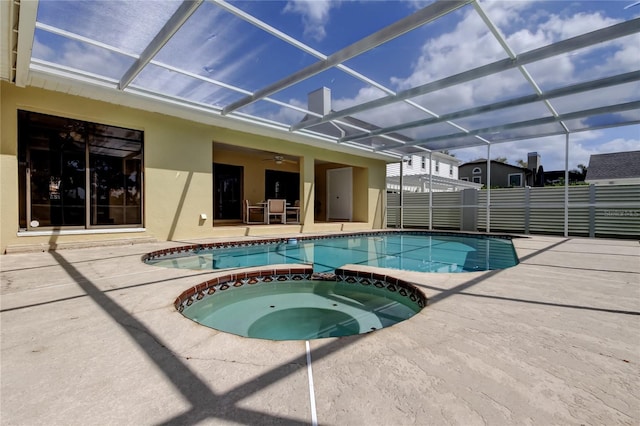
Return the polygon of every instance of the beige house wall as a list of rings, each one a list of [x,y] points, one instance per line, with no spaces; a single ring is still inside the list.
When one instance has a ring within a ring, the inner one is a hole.
[[[310,232],[349,229],[375,229],[384,227],[385,169],[384,161],[253,134],[212,126],[164,115],[36,88],[19,88],[2,81],[0,85],[0,177],[0,253],[5,253],[10,246],[42,245],[43,249],[67,243],[85,242],[98,244],[104,240],[143,238],[155,238],[159,240],[187,240],[229,235],[245,235],[250,232],[241,227],[213,226],[213,196],[212,165],[213,161],[245,165],[245,197],[254,200],[264,199],[264,184],[255,184],[264,180],[264,168],[274,168],[274,164],[266,161],[257,161],[253,155],[214,149],[214,142],[294,156],[300,158],[299,165],[283,164],[278,170],[299,171],[301,180],[302,225],[290,227],[291,232]],[[125,232],[116,229],[84,232],[71,234],[61,231],[33,233],[19,232],[18,219],[17,113],[19,109],[140,130],[144,131],[144,230]],[[318,197],[316,185],[323,186],[326,173],[325,165],[354,166],[354,222],[346,224],[329,224],[315,223],[312,207]],[[201,213],[207,214],[207,220],[200,220]],[[263,233],[269,230],[264,226]]]

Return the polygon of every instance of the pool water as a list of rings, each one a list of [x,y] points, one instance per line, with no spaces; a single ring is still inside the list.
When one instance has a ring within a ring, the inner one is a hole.
[[[486,236],[464,235],[440,235],[427,233],[405,234],[383,234],[313,239],[287,240],[279,243],[243,246],[231,248],[210,248],[192,251],[187,254],[161,256],[147,259],[147,263],[159,266],[189,269],[213,270],[279,264],[312,264],[316,272],[332,271],[346,264],[356,264],[387,268],[425,272],[462,272],[481,271],[506,268],[516,265],[518,261],[511,239]]]
[[[277,282],[229,289],[204,298],[185,308],[182,314],[201,324],[212,328],[241,336],[274,340],[302,340],[343,336],[366,333],[396,324],[409,318],[419,312],[419,306],[397,293],[373,286],[366,286],[338,281],[304,281]]]

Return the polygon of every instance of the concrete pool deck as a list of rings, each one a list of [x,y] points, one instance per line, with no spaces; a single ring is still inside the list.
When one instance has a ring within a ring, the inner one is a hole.
[[[181,316],[172,303],[183,290],[221,273],[167,269],[143,264],[140,257],[147,252],[195,242],[155,243],[5,255],[1,257],[0,425],[305,424],[337,425],[614,424],[640,424],[640,246],[639,241],[529,236],[513,240],[521,263],[506,270],[453,274],[426,274],[398,271],[393,275],[418,285],[430,300],[426,308],[408,321],[365,335],[309,341],[309,353],[305,341],[265,341],[234,336],[199,325]]]

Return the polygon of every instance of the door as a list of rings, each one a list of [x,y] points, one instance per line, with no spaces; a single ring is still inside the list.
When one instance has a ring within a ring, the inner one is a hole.
[[[352,167],[333,169],[327,170],[327,221],[331,220],[352,221]]]
[[[223,164],[214,163],[213,167],[214,189],[214,219],[242,220],[242,197],[243,167]]]
[[[29,154],[30,158],[29,170],[30,206],[30,214],[31,226],[84,226],[85,222],[85,157],[83,147],[75,144],[58,144],[52,143],[56,148],[47,151],[43,150],[31,150]]]

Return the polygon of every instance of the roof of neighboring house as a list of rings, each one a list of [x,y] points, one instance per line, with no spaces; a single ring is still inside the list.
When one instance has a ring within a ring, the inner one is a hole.
[[[640,177],[640,151],[630,151],[626,152],[621,152],[591,155],[587,171],[586,180],[607,180],[630,178],[636,178]]]

